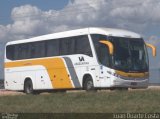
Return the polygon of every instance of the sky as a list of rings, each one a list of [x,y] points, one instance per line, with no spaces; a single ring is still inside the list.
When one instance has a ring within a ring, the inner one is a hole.
[[[160,13],[159,15],[160,7],[160,0],[1,0],[0,3],[0,51],[1,49],[0,56],[0,78],[3,77],[3,55],[5,43],[9,41],[30,38],[36,36],[57,32],[87,27],[102,27],[117,28],[129,30],[138,33],[142,35],[146,42],[154,44],[157,48],[157,57],[153,58],[151,55],[151,50],[149,50],[150,62],[150,68],[154,69],[160,67],[160,56],[158,51],[160,50],[159,46],[160,44]]]
[[[0,24],[7,24],[13,20],[9,19],[11,18],[11,12],[14,7],[22,6],[23,5],[27,5],[27,4],[29,5],[36,6],[42,10],[48,10],[52,9],[59,10],[64,8],[64,5],[65,7],[68,3],[68,0],[47,0],[47,2],[44,2],[44,0],[1,0],[0,3],[0,15],[1,21],[0,19]]]

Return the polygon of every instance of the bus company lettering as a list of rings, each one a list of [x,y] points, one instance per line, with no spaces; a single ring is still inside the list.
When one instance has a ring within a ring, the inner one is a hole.
[[[80,62],[85,61],[84,57],[79,57],[79,60]]]
[[[78,62],[73,65],[89,65],[89,62]]]

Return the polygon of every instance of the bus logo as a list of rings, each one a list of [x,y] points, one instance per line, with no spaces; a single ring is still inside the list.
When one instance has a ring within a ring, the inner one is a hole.
[[[80,62],[85,61],[84,58],[85,57],[79,57],[79,60]]]

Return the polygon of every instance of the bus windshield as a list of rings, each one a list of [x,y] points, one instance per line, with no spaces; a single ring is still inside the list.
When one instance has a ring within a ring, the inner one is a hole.
[[[149,64],[147,51],[146,46],[142,38],[133,38],[117,37],[101,35],[94,35],[96,34],[92,35],[92,39],[94,44],[97,56],[99,63],[108,67],[112,68],[116,70],[127,72],[148,72],[149,68]],[[114,47],[114,52],[112,57],[109,53],[109,50],[107,46],[99,42],[99,41],[103,40],[108,40],[112,43]]]
[[[148,70],[149,65],[148,62],[148,56],[145,44],[143,40],[144,39],[136,38],[130,38],[114,37],[110,37],[110,39],[114,46],[114,48],[113,63],[112,61],[113,67],[114,69],[123,71],[128,72],[147,72]]]

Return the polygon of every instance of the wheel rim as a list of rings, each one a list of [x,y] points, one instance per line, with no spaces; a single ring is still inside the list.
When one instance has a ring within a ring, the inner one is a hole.
[[[28,83],[26,86],[26,92],[27,94],[32,93],[32,84]]]
[[[87,90],[89,90],[93,88],[93,82],[92,81],[88,81],[87,84]]]
[[[31,91],[31,86],[29,84],[27,88],[27,93],[30,93]]]

